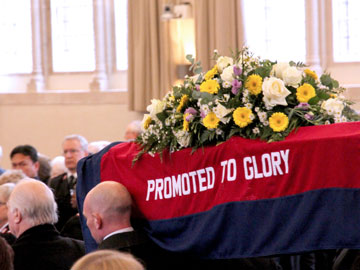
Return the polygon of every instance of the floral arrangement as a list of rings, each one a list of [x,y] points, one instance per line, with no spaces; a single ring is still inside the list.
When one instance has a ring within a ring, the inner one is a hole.
[[[147,109],[149,113],[144,115],[143,126],[144,131],[136,140],[142,149],[137,158],[146,152],[151,154],[160,153],[167,148],[171,152],[188,147],[195,149],[203,146],[223,142],[235,135],[251,139],[259,138],[269,142],[282,140],[292,131],[300,126],[319,125],[359,120],[359,116],[350,107],[351,103],[342,96],[343,88],[339,87],[339,83],[328,74],[323,74],[319,79],[317,74],[301,63],[279,63],[254,57],[255,56],[245,47],[239,51],[233,53],[232,57],[220,56],[215,50],[214,55],[215,66],[204,74],[200,66],[200,62],[195,62],[192,56],[188,54],[187,58],[191,63],[191,69],[195,75],[190,77],[186,76],[183,84],[175,87],[161,100],[153,99]]]

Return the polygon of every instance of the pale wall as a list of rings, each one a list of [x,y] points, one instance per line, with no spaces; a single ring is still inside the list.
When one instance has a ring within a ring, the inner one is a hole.
[[[57,155],[61,155],[61,143],[65,135],[76,133],[85,136],[89,141],[101,140],[118,141],[123,139],[124,131],[126,126],[131,120],[142,119],[142,114],[128,111],[126,103],[120,104],[77,104],[67,105],[63,104],[43,105],[36,105],[26,104],[22,105],[8,104],[0,104],[0,144],[3,148],[3,157],[1,163],[2,168],[10,168],[9,153],[16,146],[20,144],[30,144],[36,147],[38,151],[52,158]]]

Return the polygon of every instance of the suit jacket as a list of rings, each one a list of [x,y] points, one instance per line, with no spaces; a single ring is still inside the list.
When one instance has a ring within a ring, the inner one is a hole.
[[[113,249],[130,253],[140,260],[145,266],[147,270],[158,269],[176,270],[193,269],[210,269],[219,270],[232,269],[255,270],[259,269],[266,270],[274,270],[281,269],[271,258],[259,258],[220,260],[202,260],[195,258],[188,254],[176,253],[164,250],[157,246],[147,238],[145,234],[134,231],[132,232],[120,233],[109,237],[99,244],[98,249]]]
[[[22,233],[12,245],[15,254],[14,263],[14,270],[27,270],[31,269],[42,270],[69,270],[75,261],[85,254],[84,245],[82,241],[77,240],[60,236],[58,232],[52,224],[43,224],[31,228]]]
[[[68,174],[64,173],[49,180],[49,187],[53,190],[56,202],[58,206],[59,218],[58,222],[55,225],[58,230],[61,231],[66,222],[73,216],[77,213],[77,209],[72,208],[70,201],[71,199],[70,191],[70,187],[68,183],[67,175]]]

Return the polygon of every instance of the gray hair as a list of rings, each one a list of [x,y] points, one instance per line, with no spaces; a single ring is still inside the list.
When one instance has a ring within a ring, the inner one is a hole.
[[[7,202],[9,198],[11,193],[13,190],[15,186],[15,184],[13,183],[6,183],[1,185],[0,186],[0,198],[3,199],[3,203],[5,203]]]
[[[130,123],[128,126],[131,130],[132,131],[138,133],[136,134],[141,134],[142,132],[142,121],[138,120],[135,120],[131,122]]]
[[[73,135],[69,135],[64,138],[64,141],[71,140],[78,140],[80,143],[82,150],[86,152],[88,148],[88,142],[83,136],[76,134],[71,134]]]
[[[58,220],[57,209],[57,205],[55,201],[53,193],[47,185],[38,180],[27,178],[22,180],[17,184],[9,198],[8,205],[10,211],[14,211],[14,209],[18,209],[22,216],[33,226],[50,223],[51,224],[55,224]]]
[[[22,170],[6,170],[0,177],[0,185],[7,183],[15,183],[15,184],[26,177]]]

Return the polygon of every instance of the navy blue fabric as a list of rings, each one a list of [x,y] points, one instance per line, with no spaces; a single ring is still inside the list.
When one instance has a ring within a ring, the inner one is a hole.
[[[100,175],[101,163],[102,156],[112,147],[122,142],[114,142],[109,145],[99,152],[95,154],[87,156],[79,161],[77,167],[77,175],[78,173],[76,192],[77,199],[83,236],[85,243],[85,249],[87,253],[92,251],[97,248],[97,244],[92,237],[88,228],[86,224],[86,221],[82,213],[83,209],[83,204],[86,194],[95,186],[101,181]]]
[[[198,256],[203,258],[220,259],[263,256],[279,254],[298,253],[315,250],[345,248],[360,249],[360,241],[359,219],[360,215],[360,189],[348,189],[332,188],[311,191],[297,195],[274,199],[240,202],[234,202],[220,205],[207,212],[172,219],[146,222],[146,229],[152,239],[163,248],[177,252],[185,252],[190,251]]]

